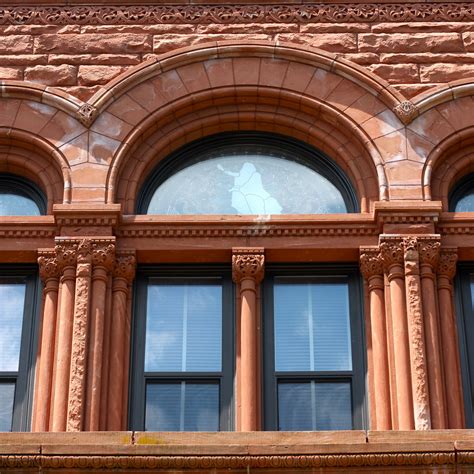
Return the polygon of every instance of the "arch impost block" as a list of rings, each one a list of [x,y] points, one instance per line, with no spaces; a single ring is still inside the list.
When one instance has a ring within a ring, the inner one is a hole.
[[[253,280],[256,284],[260,283],[264,275],[264,264],[265,260],[263,248],[255,248],[240,247],[232,249],[232,266],[233,280],[237,283],[241,283],[245,280]]]

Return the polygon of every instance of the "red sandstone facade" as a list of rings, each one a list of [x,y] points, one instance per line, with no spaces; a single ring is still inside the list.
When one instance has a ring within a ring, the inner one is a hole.
[[[260,315],[260,284],[268,262],[359,262],[365,285],[365,322],[369,432],[323,434],[245,433],[204,435],[105,433],[101,435],[0,435],[0,464],[6,467],[192,469],[289,469],[331,466],[379,470],[381,466],[418,465],[451,471],[474,460],[471,431],[429,431],[466,428],[453,283],[458,262],[474,261],[474,214],[448,212],[448,196],[454,185],[474,169],[474,6],[470,3],[327,3],[164,4],[88,5],[84,2],[17,5],[7,0],[0,12],[0,170],[33,180],[48,198],[48,214],[41,217],[0,217],[0,262],[37,262],[44,286],[31,432],[127,431],[132,286],[137,265],[152,263],[225,263],[231,266],[237,290],[236,384],[236,432],[262,430]],[[269,131],[296,138],[321,150],[334,159],[353,184],[361,210],[360,214],[275,216],[263,221],[250,216],[167,216],[135,215],[137,194],[157,163],[182,145],[216,133],[240,130]],[[384,430],[420,430],[424,433],[377,433]]]

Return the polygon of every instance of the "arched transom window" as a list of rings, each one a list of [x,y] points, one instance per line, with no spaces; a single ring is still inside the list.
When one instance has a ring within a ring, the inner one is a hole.
[[[18,176],[9,174],[0,174],[0,216],[14,216],[18,215],[25,216],[32,216],[45,214],[46,210],[46,204],[44,196],[32,182]]]
[[[150,214],[184,215],[193,214],[265,215],[292,214],[321,214],[355,212],[357,205],[352,188],[346,178],[333,161],[319,151],[300,142],[279,136],[253,133],[220,134],[188,145],[169,157],[158,167],[145,187],[138,205],[138,212]]]

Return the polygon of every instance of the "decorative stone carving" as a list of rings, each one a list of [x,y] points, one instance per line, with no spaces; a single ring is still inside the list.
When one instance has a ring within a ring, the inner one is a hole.
[[[57,258],[58,264],[61,270],[65,267],[72,266],[76,266],[77,256],[77,244],[73,241],[62,241],[55,246],[55,251]]]
[[[264,272],[264,250],[261,248],[255,248],[251,249],[247,248],[238,248],[233,249],[232,264],[233,280],[237,283],[239,283],[243,280],[249,278],[254,280],[257,284],[260,283],[263,278]]]
[[[50,279],[57,279],[60,274],[60,267],[56,255],[54,251],[47,252],[42,252],[38,258],[39,271],[41,280],[45,282]]]
[[[422,265],[426,264],[431,266],[434,269],[436,269],[439,261],[441,243],[437,240],[419,240],[419,252],[420,262]]]
[[[227,5],[144,5],[122,6],[117,5],[97,6],[44,6],[28,6],[28,8],[16,6],[4,6],[0,11],[0,25],[29,25],[33,24],[50,25],[84,24],[89,25],[133,25],[213,23],[217,24],[274,23],[360,23],[412,21],[434,22],[445,21],[453,22],[474,21],[474,8],[472,3],[445,3],[441,4],[421,3],[366,3],[316,4],[247,5],[243,4]]]
[[[112,243],[94,243],[93,248],[92,257],[92,261],[94,265],[106,268],[107,270],[111,270],[114,266],[115,256],[115,245]]]
[[[94,121],[98,113],[98,109],[95,107],[85,102],[79,109],[76,114],[79,121],[86,127],[90,127]]]
[[[456,266],[458,258],[457,249],[450,249],[442,248],[440,255],[438,269],[438,275],[446,277],[449,279],[453,279],[456,273]]]
[[[417,106],[410,101],[402,101],[401,103],[394,107],[394,112],[398,117],[405,125],[411,122],[418,114],[418,110]]]
[[[384,266],[387,269],[394,265],[403,265],[404,259],[404,248],[403,243],[401,239],[397,240],[383,241],[380,245],[380,250]]]
[[[421,288],[419,275],[420,271],[419,265],[418,240],[416,237],[407,237],[403,239],[404,252],[406,292],[407,304],[407,312],[409,327],[409,337],[414,414],[415,428],[419,430],[426,430],[431,428],[431,423],[429,399],[429,392],[424,341],[424,334],[423,315],[421,301]]]
[[[360,266],[362,274],[365,279],[369,280],[373,276],[383,275],[383,261],[382,257],[378,248],[361,248],[360,261]]]
[[[134,255],[120,255],[116,257],[115,265],[113,271],[114,277],[122,278],[126,279],[129,283],[132,282],[135,276],[136,266],[136,259]]]

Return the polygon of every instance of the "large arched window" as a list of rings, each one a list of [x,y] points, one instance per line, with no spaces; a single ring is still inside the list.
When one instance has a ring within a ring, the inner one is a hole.
[[[297,140],[272,134],[247,132],[221,134],[188,144],[170,156],[161,163],[146,183],[138,200],[137,213],[185,215],[192,214],[268,215],[275,214],[322,214],[355,212],[359,209],[352,186],[337,165],[323,153]]]
[[[0,216],[12,216],[17,215],[28,216],[41,215],[46,213],[46,201],[43,195],[33,183],[19,176],[8,174],[0,174]]]

